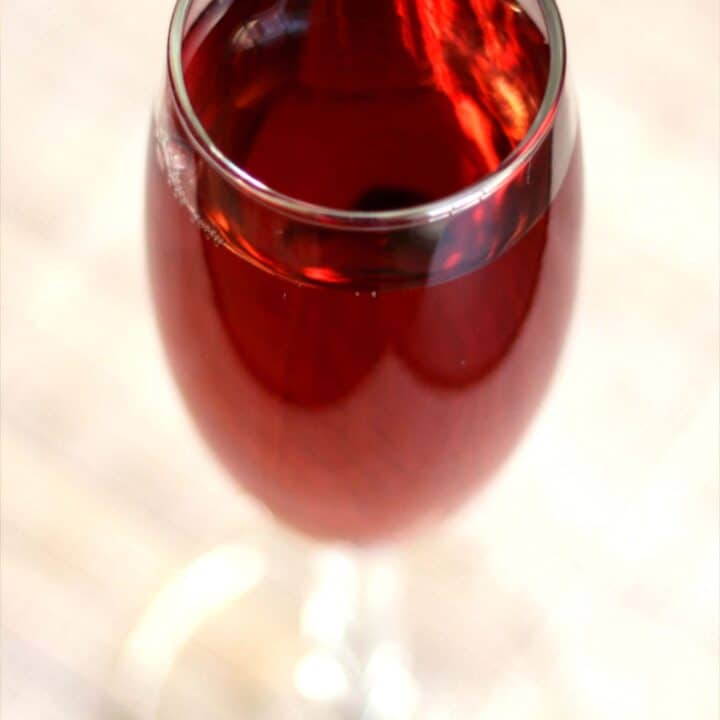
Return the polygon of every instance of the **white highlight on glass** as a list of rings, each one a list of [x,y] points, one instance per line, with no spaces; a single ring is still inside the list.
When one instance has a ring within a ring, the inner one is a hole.
[[[402,648],[396,643],[386,643],[376,648],[370,659],[367,670],[370,693],[368,702],[371,716],[387,720],[410,720],[418,704],[418,690],[411,674]]]
[[[266,571],[262,554],[250,548],[227,545],[219,547],[197,559],[172,580],[152,601],[127,639],[117,674],[117,689],[121,703],[132,702],[133,710],[142,718],[154,718],[162,685],[182,649],[200,626],[257,585]]]
[[[329,652],[318,651],[306,655],[298,664],[295,670],[294,677],[295,686],[300,694],[307,699],[314,702],[327,703],[337,702],[346,697],[350,689],[348,677],[341,663]]]
[[[334,551],[325,551],[320,558],[317,569],[318,579],[313,591],[309,596],[303,607],[301,621],[302,632],[306,636],[322,644],[333,647],[342,644],[348,629],[354,618],[357,583],[356,571],[354,565],[343,553]]]

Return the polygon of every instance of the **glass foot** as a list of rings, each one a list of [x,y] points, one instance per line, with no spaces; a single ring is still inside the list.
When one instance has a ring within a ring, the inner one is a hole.
[[[295,544],[268,553],[246,545],[218,546],[189,565],[152,600],[127,639],[117,667],[114,695],[122,720],[456,720],[481,718],[504,675],[517,670],[517,660],[523,657],[533,637],[533,613],[495,586],[482,567],[479,548],[456,542],[404,552],[400,563],[397,555],[377,552],[352,552]],[[524,720],[516,712],[507,719]]]

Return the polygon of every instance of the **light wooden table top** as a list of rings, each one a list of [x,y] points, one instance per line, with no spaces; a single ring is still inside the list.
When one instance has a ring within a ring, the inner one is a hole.
[[[582,720],[710,720],[718,716],[718,168],[718,3],[714,0],[677,3],[563,0],[574,79],[579,90],[587,172],[585,248],[579,305],[561,371],[530,435],[493,487],[455,521],[451,532],[477,543],[491,585],[526,597],[545,630],[537,658],[550,658],[559,686],[543,684],[532,660],[497,678],[484,718],[560,720],[554,710],[562,686],[564,717]],[[2,710],[3,720],[87,720],[104,717],[109,673],[135,620],[172,575],[213,547],[264,526],[249,501],[239,498],[193,433],[166,372],[152,320],[144,266],[142,222],[143,166],[150,103],[160,79],[169,1],[100,3],[78,0],[5,0],[2,82]]]

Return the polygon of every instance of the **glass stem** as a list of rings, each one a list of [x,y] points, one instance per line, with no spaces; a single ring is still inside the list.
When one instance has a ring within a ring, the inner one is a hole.
[[[334,705],[342,720],[410,720],[417,702],[417,690],[410,668],[410,656],[405,640],[403,613],[405,595],[402,566],[396,550],[374,549],[352,550],[325,549],[318,551],[313,563],[314,584],[302,611],[302,631],[311,648],[297,667],[296,686],[307,699]]]

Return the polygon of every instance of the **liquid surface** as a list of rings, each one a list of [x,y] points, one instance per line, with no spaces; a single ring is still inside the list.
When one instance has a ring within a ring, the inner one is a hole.
[[[492,172],[525,135],[536,114],[545,89],[550,52],[541,32],[515,3],[502,0],[437,0],[429,3],[406,0],[317,0],[310,2],[234,2],[223,15],[213,5],[200,19],[185,44],[186,83],[195,111],[220,149],[237,165],[273,189],[301,200],[339,209],[388,209],[434,200],[457,192]]]
[[[182,195],[151,147],[147,209],[150,271],[161,330],[176,379],[201,432],[232,474],[284,522],[310,535],[364,542],[390,536],[455,507],[498,468],[525,429],[549,381],[562,341],[574,291],[580,197],[580,160],[577,151],[561,189],[551,204],[552,147],[575,139],[559,134],[538,152],[534,167],[486,207],[479,207],[446,231],[450,251],[433,235],[423,246],[422,228],[396,236],[342,233],[326,237],[257,209],[196,159],[197,175]],[[199,20],[186,42],[187,83],[199,113],[221,148],[246,169],[277,190],[334,207],[376,209],[412,204],[457,190],[491,170],[519,140],[541,98],[547,69],[547,47],[529,18],[501,0],[431,3],[319,0],[315,3],[234,3],[222,13],[214,4]],[[302,246],[303,271],[343,272],[347,283],[307,285],[258,265],[261,245]],[[353,284],[352,270],[365,253],[421,269],[414,287]],[[515,233],[516,242],[498,257],[445,283],[434,284],[433,268],[450,266],[464,247],[490,247]],[[200,223],[185,206],[188,199],[198,208]],[[401,254],[410,246],[420,249],[409,259]],[[532,221],[521,209],[536,208]],[[441,26],[434,40],[427,32]]]

